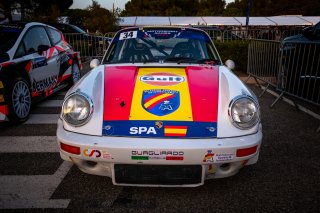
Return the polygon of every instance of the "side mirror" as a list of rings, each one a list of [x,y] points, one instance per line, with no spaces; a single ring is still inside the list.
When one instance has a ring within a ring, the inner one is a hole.
[[[91,60],[90,64],[90,68],[93,68],[91,69],[98,67],[100,63],[101,62],[97,59],[92,59],[94,60]]]
[[[47,51],[50,47],[47,45],[39,45],[38,48],[37,52],[39,53],[40,56],[44,51]]]
[[[226,67],[230,69],[231,70],[233,70],[235,67],[235,65],[234,61],[229,59],[229,61],[228,59],[225,63]]]

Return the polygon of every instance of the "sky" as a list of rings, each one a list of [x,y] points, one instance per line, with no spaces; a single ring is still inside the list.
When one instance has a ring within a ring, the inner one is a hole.
[[[96,0],[101,6],[109,10],[112,10],[112,6],[113,2],[115,4],[115,8],[119,7],[122,11],[126,5],[124,4],[130,0]],[[78,8],[83,9],[92,4],[92,0],[73,0],[73,5],[71,6],[71,10],[72,9]],[[234,0],[226,0],[227,3],[229,3],[233,1]]]

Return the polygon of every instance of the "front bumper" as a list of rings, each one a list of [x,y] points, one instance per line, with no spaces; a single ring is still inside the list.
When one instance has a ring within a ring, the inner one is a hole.
[[[128,165],[201,165],[202,169],[202,179],[200,183],[187,185],[182,186],[195,186],[202,185],[206,179],[221,178],[231,176],[235,174],[245,165],[253,164],[257,162],[262,138],[261,126],[256,134],[239,137],[218,139],[220,138],[196,139],[174,139],[170,138],[166,139],[122,137],[93,136],[75,133],[64,130],[62,121],[58,120],[57,139],[58,143],[61,149],[61,143],[74,147],[80,148],[79,154],[72,154],[60,149],[60,155],[64,160],[73,161],[82,171],[86,173],[111,177],[114,185],[131,185],[133,184],[117,183],[115,179],[115,173],[114,166],[119,164]],[[252,154],[241,156],[237,151],[253,147],[257,148]],[[172,186],[181,186],[179,185],[169,185]],[[140,185],[146,186],[144,183]],[[156,186],[162,186],[161,184]]]

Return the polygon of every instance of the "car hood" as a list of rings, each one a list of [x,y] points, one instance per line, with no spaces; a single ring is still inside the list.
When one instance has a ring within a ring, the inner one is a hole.
[[[219,68],[215,66],[209,68],[192,66],[182,67],[147,67],[125,66],[105,67],[104,88],[104,104],[103,135],[128,136],[153,137],[216,137],[216,131],[218,100],[219,76]]]
[[[301,34],[298,35],[290,36],[283,39],[283,42],[300,42],[309,41],[311,40]]]
[[[228,113],[231,101],[236,97],[243,95],[255,97],[253,93],[230,71],[224,66],[198,65],[189,66],[181,64],[174,66],[170,64],[140,64],[101,65],[92,70],[67,92],[67,96],[74,92],[81,91],[92,99],[94,109],[90,120],[84,126],[74,127],[63,121],[64,129],[81,134],[111,137],[122,136],[126,137],[191,138],[226,138],[253,134],[258,131],[259,124],[249,130],[242,130],[235,127],[230,120]]]

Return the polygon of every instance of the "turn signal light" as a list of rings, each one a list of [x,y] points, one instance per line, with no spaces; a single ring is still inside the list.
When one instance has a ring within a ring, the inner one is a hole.
[[[61,149],[69,153],[77,155],[80,155],[80,147],[77,147],[65,144],[60,142],[60,145]]]
[[[237,149],[237,151],[236,156],[238,157],[242,157],[251,155],[255,153],[256,153],[257,149],[257,146],[255,146],[253,147],[241,149]]]

